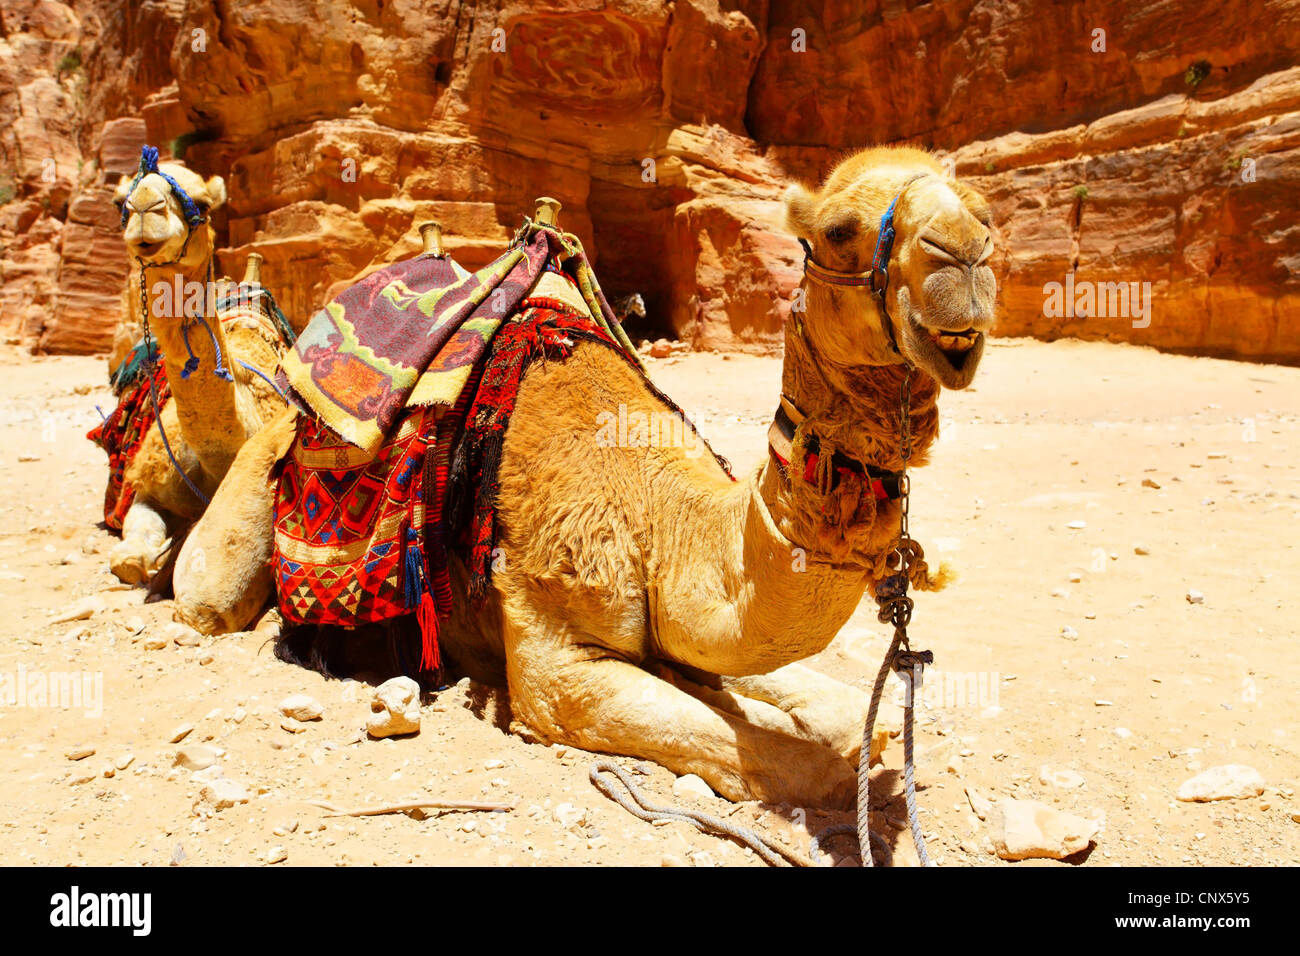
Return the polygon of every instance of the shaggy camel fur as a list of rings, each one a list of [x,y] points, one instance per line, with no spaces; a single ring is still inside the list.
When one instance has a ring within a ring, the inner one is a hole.
[[[178,275],[184,290],[207,286],[213,254],[214,233],[205,216],[226,200],[224,181],[216,176],[206,180],[183,166],[167,163],[159,166],[189,194],[206,218],[191,229],[178,198],[164,178],[156,173],[145,174],[132,189],[132,177],[123,177],[114,200],[128,210],[124,238],[128,253],[144,273],[151,329],[162,356],[172,397],[161,409],[161,420],[173,453],[192,482],[210,498],[245,441],[273,414],[284,409],[284,402],[270,385],[240,365],[240,359],[270,376],[278,362],[282,345],[261,326],[241,321],[226,323],[207,316],[211,334],[199,323],[190,325],[187,347],[184,325],[193,321],[183,302],[172,301]],[[146,582],[162,561],[169,533],[199,517],[205,507],[172,466],[157,428],[153,427],[124,475],[137,494],[123,521],[122,539],[110,552],[110,568],[126,583]],[[233,382],[214,375],[218,350]],[[191,354],[198,359],[198,368],[186,378],[182,373]],[[211,307],[205,293],[202,311]]]
[[[497,526],[502,553],[486,608],[476,613],[465,596],[463,569],[456,574],[457,606],[441,637],[444,655],[459,673],[508,686],[514,729],[532,738],[653,760],[680,774],[697,773],[726,798],[836,806],[851,806],[867,694],[795,663],[824,649],[855,610],[897,543],[899,502],[862,494],[848,479],[825,495],[803,478],[804,450],[811,435],[864,463],[898,469],[902,361],[912,362],[913,464],[921,464],[936,433],[939,382],[961,388],[969,382],[993,316],[994,280],[985,263],[991,246],[988,206],[976,193],[950,179],[927,153],[910,149],[878,149],[851,156],[815,191],[793,186],[787,197],[789,225],[811,244],[815,262],[846,273],[869,269],[880,216],[901,191],[887,301],[901,355],[890,350],[884,317],[868,289],[804,283],[808,309],[787,327],[783,388],[787,399],[806,414],[788,471],[771,457],[748,478],[732,483],[713,459],[668,446],[615,447],[598,439],[601,412],[662,415],[665,408],[627,364],[600,346],[580,345],[564,362],[537,362],[525,376],[504,445]],[[265,475],[294,439],[294,420],[285,415],[251,440],[182,551],[176,574],[177,611],[184,620],[210,632],[244,627],[270,593],[272,489]],[[913,571],[916,586],[937,586],[921,559]],[[190,560],[208,554],[203,573]]]

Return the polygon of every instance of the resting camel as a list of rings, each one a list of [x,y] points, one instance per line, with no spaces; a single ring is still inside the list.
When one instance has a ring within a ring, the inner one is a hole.
[[[128,254],[143,274],[151,333],[158,343],[171,396],[161,407],[161,422],[177,464],[202,495],[210,499],[244,442],[286,404],[268,382],[247,368],[244,363],[269,376],[276,366],[284,344],[271,323],[256,320],[249,310],[235,310],[216,321],[205,291],[213,273],[214,234],[207,215],[226,200],[225,182],[216,176],[206,180],[180,164],[165,163],[142,175],[121,179],[114,200],[124,212],[124,239]],[[162,561],[169,533],[199,517],[206,505],[173,464],[155,424],[126,470],[125,479],[137,494],[122,523],[122,540],[110,550],[110,568],[126,583],[146,582]],[[179,277],[182,298],[174,296]],[[196,316],[209,313],[202,324]]]
[[[899,506],[889,473],[901,470],[901,390],[910,366],[911,464],[922,465],[936,434],[939,387],[963,388],[972,380],[995,312],[989,206],[974,190],[950,178],[928,153],[908,147],[861,151],[840,163],[818,191],[795,185],[786,192],[787,224],[811,249],[800,296],[807,304],[787,325],[781,403],[767,461],[736,483],[713,458],[682,447],[620,447],[599,438],[598,415],[620,407],[652,417],[666,410],[635,371],[606,348],[579,344],[565,361],[536,362],[524,377],[504,445],[497,519],[503,557],[485,607],[476,613],[464,595],[464,569],[458,574],[456,608],[441,635],[444,659],[459,673],[508,687],[514,729],[534,739],[652,760],[680,774],[697,773],[725,798],[851,807],[867,694],[796,663],[824,649],[882,575],[899,538]],[[270,595],[272,486],[265,476],[293,442],[295,421],[286,414],[248,442],[209,510],[184,545],[176,572],[177,610],[182,619],[210,633],[244,627]],[[885,312],[866,284],[881,220],[892,201],[896,238],[889,261]],[[916,587],[940,587],[918,551],[910,573]]]

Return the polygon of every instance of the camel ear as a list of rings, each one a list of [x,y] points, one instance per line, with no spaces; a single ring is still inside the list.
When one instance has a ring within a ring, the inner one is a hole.
[[[127,175],[122,175],[114,191],[113,198],[114,203],[120,206],[126,199],[129,193],[132,177]]]
[[[811,239],[815,231],[815,219],[816,197],[805,185],[794,183],[784,193],[787,227],[796,237]]]
[[[215,209],[225,203],[227,198],[226,187],[223,179],[219,176],[214,175],[206,182],[205,186],[208,198],[207,205],[209,210]]]

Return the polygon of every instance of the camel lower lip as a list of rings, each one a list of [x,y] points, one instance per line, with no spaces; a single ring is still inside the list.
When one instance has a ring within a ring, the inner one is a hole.
[[[980,333],[973,329],[969,329],[958,331],[951,331],[926,328],[925,331],[932,342],[945,354],[962,353],[969,351],[975,345]]]
[[[969,362],[976,353],[983,338],[983,333],[971,327],[960,330],[938,329],[925,325],[915,318],[909,317],[910,331],[916,346],[923,354],[928,352],[931,362],[942,362],[957,375],[964,375]]]

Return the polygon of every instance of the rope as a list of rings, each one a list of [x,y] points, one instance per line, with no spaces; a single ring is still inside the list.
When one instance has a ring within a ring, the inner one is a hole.
[[[174,456],[163,426],[160,406],[157,398],[155,380],[151,362],[149,381],[150,395],[158,431],[171,464],[193,493],[206,505],[210,504],[210,498],[204,494],[190,478]]]
[[[201,324],[208,333],[215,354],[213,375],[228,382],[234,382],[232,373],[224,367],[221,350],[215,333],[203,315],[194,316],[194,321],[182,323],[182,330],[184,343],[189,354],[189,358],[182,372],[182,378],[186,378],[199,367],[199,360],[194,354],[189,343],[189,331],[195,323]]]
[[[246,370],[262,378],[285,402],[287,406],[291,403],[288,397],[277,385],[271,378],[257,368],[241,359],[236,358],[236,362]]]
[[[750,828],[736,825],[724,819],[697,811],[652,804],[625,770],[611,760],[598,760],[591,763],[590,780],[596,788],[634,815],[645,821],[668,820],[688,823],[702,832],[725,835],[750,848],[770,865],[809,866],[809,862],[794,852],[767,838]],[[611,781],[603,774],[613,774],[627,789],[629,796],[617,791]]]

